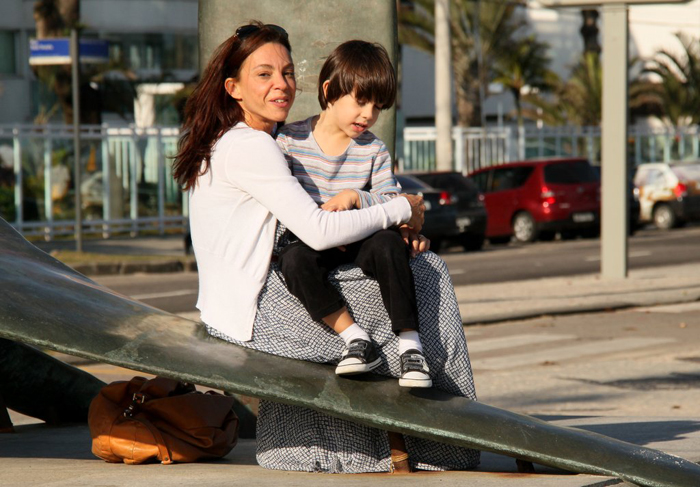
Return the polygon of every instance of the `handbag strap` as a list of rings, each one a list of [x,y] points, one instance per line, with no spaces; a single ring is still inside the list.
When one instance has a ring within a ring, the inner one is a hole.
[[[151,421],[141,415],[143,417],[137,417],[139,405],[145,403],[149,398],[148,396],[140,392],[136,392],[133,396],[132,402],[124,412],[123,417],[136,421],[142,424],[150,431],[153,436],[160,454],[160,459],[162,464],[169,464],[173,463],[172,455],[170,453],[161,432],[151,423]]]
[[[161,464],[172,464],[173,460],[161,433],[147,418],[133,416],[129,418],[142,424],[152,433],[160,454]]]

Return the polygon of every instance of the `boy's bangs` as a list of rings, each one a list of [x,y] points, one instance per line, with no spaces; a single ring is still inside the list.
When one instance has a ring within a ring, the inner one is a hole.
[[[358,73],[353,78],[349,93],[354,93],[355,98],[361,103],[372,102],[384,109],[390,108],[394,103],[396,95],[396,86],[395,79],[382,76],[377,73],[371,73]]]

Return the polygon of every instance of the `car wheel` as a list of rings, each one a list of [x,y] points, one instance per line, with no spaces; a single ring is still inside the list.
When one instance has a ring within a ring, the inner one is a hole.
[[[653,220],[656,227],[662,230],[668,230],[674,228],[676,225],[676,217],[671,207],[667,204],[663,204],[658,206],[654,209],[653,216]]]
[[[485,238],[484,235],[471,235],[469,236],[463,236],[461,240],[463,246],[465,251],[478,251],[483,247]]]
[[[537,239],[538,233],[534,219],[528,212],[521,212],[516,214],[513,220],[513,231],[515,239],[519,242],[528,243],[533,242]]]

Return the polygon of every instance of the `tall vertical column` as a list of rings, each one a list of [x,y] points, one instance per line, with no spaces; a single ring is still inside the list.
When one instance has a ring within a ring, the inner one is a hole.
[[[602,123],[602,176],[601,275],[607,278],[626,278],[628,271],[628,215],[627,180],[628,176],[627,153],[628,99],[627,81],[628,53],[628,9],[624,3],[602,5],[603,29],[602,74],[603,78]]]
[[[76,27],[71,30],[71,40],[70,45],[72,69],[72,87],[73,121],[74,163],[74,180],[75,202],[75,239],[77,252],[82,252],[82,212],[81,189],[81,153],[80,130],[80,87],[79,89],[80,63],[79,34]]]
[[[435,117],[437,134],[436,139],[436,170],[453,170],[452,155],[452,114],[451,91],[451,65],[450,42],[449,13],[449,0],[435,0]]]

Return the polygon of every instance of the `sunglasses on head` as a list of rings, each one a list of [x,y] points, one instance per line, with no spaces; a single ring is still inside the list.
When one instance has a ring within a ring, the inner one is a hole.
[[[248,24],[250,25],[245,25],[238,28],[235,33],[235,36],[242,40],[248,36],[261,29],[261,27],[257,25],[253,24]],[[265,24],[264,27],[273,30],[278,33],[282,35],[285,39],[288,38],[288,34],[285,29],[277,25],[271,24]]]

